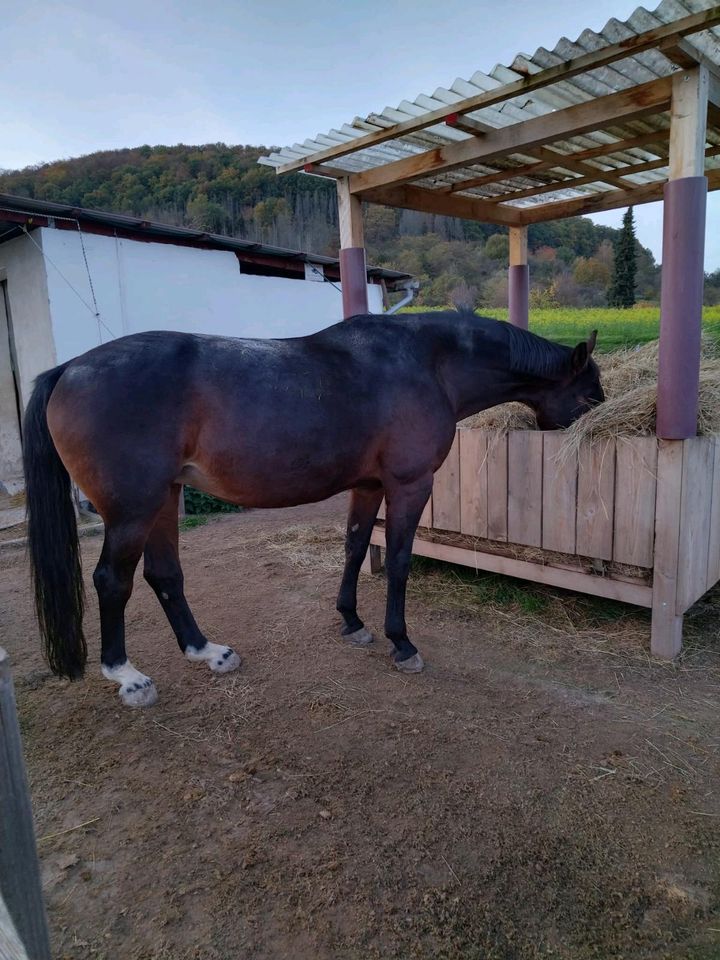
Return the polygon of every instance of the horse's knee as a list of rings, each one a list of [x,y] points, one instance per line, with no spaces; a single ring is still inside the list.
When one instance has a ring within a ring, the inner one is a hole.
[[[101,564],[94,570],[93,580],[100,602],[120,603],[125,604],[132,593],[132,577],[124,576],[115,571],[110,564]]]

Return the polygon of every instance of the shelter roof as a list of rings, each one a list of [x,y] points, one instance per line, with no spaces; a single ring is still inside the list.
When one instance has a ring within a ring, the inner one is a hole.
[[[639,6],[625,23],[613,18],[598,32],[587,28],[574,42],[563,37],[551,51],[540,47],[533,55],[519,53],[509,66],[496,65],[489,73],[477,72],[450,85],[354,120],[326,133],[277,151],[259,160],[283,172],[298,171],[348,180],[350,192],[363,200],[498,223],[520,224],[609,209],[659,199],[668,176],[670,98],[673,74],[703,65],[709,78],[706,166],[710,189],[720,189],[720,9],[702,0],[664,0],[653,12]]]

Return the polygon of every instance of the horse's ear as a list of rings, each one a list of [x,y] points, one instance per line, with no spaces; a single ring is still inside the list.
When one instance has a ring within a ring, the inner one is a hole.
[[[589,359],[590,353],[588,342],[582,340],[574,349],[572,353],[570,362],[572,373],[575,375],[579,374],[587,365]]]
[[[593,330],[590,335],[587,341],[581,342],[575,347],[571,356],[571,368],[574,374],[578,374],[584,370],[595,347],[597,339],[597,330]]]

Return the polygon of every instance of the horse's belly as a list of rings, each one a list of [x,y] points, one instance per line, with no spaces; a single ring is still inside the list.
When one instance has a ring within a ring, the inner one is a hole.
[[[193,462],[185,465],[178,477],[178,482],[189,485],[227,501],[247,507],[282,507],[319,501],[357,485],[375,482],[373,476],[363,476],[364,471],[350,471],[346,465],[341,468],[334,464],[320,465],[316,463],[291,463],[273,468],[259,466],[250,469],[246,466],[239,468],[214,462],[211,469],[208,465]]]

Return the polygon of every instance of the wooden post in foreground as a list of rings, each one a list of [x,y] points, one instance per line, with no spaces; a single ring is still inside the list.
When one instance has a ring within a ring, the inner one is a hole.
[[[704,269],[704,251],[707,181],[704,175],[706,123],[709,79],[707,70],[703,67],[678,72],[672,79],[672,93],[669,162],[669,179],[664,188],[660,342],[659,347],[656,433],[661,439],[680,440],[695,436],[697,423]]]
[[[509,263],[508,286],[508,321],[516,326],[527,330],[529,325],[529,278],[528,255],[528,226],[510,226],[509,231]]]
[[[0,894],[16,932],[31,960],[51,960],[47,921],[42,894],[32,814],[26,777],[8,654],[0,646]],[[12,941],[12,932],[8,931],[6,939]],[[4,932],[0,931],[0,945]]]
[[[337,182],[338,205],[340,236],[340,268],[344,319],[368,312],[366,255],[365,254],[361,201],[350,193],[348,179],[340,178]]]

